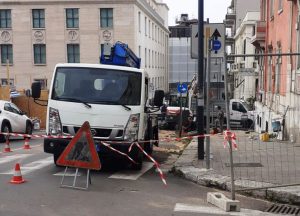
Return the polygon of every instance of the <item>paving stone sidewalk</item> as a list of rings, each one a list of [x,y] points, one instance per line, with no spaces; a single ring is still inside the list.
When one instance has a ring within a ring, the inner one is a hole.
[[[261,142],[258,134],[247,134],[243,131],[237,131],[237,136],[238,150],[233,152],[234,163],[238,163],[241,167],[235,167],[235,185],[237,190],[248,188],[258,188],[290,184],[290,185],[297,184],[299,185],[284,187],[259,189],[239,192],[256,197],[284,203],[288,203],[300,206],[300,165],[300,150],[299,145],[287,142],[283,142],[275,140],[268,142]],[[211,168],[207,170],[205,160],[198,160],[197,139],[193,139],[180,156],[174,165],[174,169],[175,173],[181,175],[185,178],[203,186],[209,186],[230,191],[231,187],[229,160],[229,152],[228,148],[224,149],[223,143],[224,139],[222,134],[211,136],[211,154],[210,156]]]

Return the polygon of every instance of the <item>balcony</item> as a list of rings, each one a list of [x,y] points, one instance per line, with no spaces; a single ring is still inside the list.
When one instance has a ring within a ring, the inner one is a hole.
[[[234,8],[229,8],[231,7],[227,8],[227,13],[225,17],[226,20],[236,20],[236,13]]]
[[[256,47],[263,47],[265,46],[266,30],[266,22],[264,21],[257,21],[255,27],[255,34],[252,38],[250,42]]]

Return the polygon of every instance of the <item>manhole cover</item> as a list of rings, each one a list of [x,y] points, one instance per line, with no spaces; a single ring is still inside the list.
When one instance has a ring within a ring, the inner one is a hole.
[[[282,204],[274,204],[270,206],[266,211],[267,212],[275,214],[286,215],[293,215],[297,216],[300,215],[300,208],[298,207]]]

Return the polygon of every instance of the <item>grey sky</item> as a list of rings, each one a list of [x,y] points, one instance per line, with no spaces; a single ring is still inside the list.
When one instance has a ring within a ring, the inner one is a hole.
[[[197,18],[198,16],[198,0],[163,0],[163,2],[167,4],[169,8],[169,25],[175,25],[175,20],[177,16],[178,18],[180,14],[185,13],[189,14],[190,19],[191,18]],[[227,12],[227,8],[230,4],[231,0],[203,0],[204,2],[204,19],[209,18],[211,23],[223,22],[226,12]]]

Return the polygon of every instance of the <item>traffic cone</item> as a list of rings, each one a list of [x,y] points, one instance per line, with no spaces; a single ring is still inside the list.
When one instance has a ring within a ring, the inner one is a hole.
[[[25,181],[22,177],[22,176],[19,163],[18,162],[15,166],[14,176],[13,177],[10,181],[10,183],[15,184],[20,184],[25,182]]]
[[[12,152],[12,150],[10,148],[9,139],[6,139],[5,147],[3,151],[5,153]]]
[[[23,148],[24,149],[31,149],[30,145],[29,144],[29,139],[27,138],[26,137],[25,142]]]

